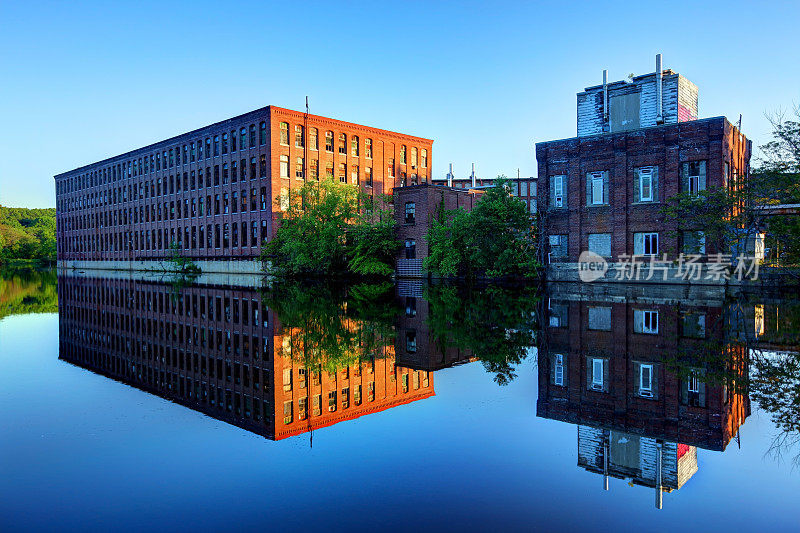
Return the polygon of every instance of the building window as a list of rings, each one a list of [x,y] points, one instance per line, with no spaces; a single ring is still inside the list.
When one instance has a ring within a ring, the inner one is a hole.
[[[347,143],[346,134],[342,133],[340,134],[339,135],[339,143],[338,150],[339,154],[346,155],[347,151]]]
[[[337,408],[337,392],[335,391],[330,391],[328,396],[329,398],[328,412],[335,412]]]
[[[593,306],[588,308],[588,330],[605,331],[611,331],[611,307],[599,307]]]
[[[262,121],[259,126],[259,144],[264,146],[267,142],[267,135],[266,122]],[[288,140],[287,143],[285,144],[288,144]]]
[[[347,171],[346,164],[344,163],[340,163],[338,167],[338,176],[341,183],[346,183],[347,181]]]
[[[565,181],[567,176],[561,175],[550,176],[551,208],[556,209],[562,209],[567,207],[567,193]]]
[[[300,157],[299,156],[296,160],[296,178],[299,179],[303,179],[304,177],[304,158]]]
[[[688,192],[691,194],[696,194],[706,189],[706,161],[692,161],[682,163],[681,176],[681,182],[682,192]]]
[[[595,206],[608,204],[608,171],[600,171],[598,172],[590,172],[587,176],[587,197],[588,205]]]
[[[394,159],[390,158],[387,163],[387,177],[390,178],[394,178],[395,176],[394,163]]]
[[[267,176],[267,172],[266,155],[262,153],[259,157],[259,177],[264,178]]]
[[[359,165],[351,165],[351,181],[350,183],[357,185],[359,184],[359,169],[360,169]]]
[[[658,310],[644,310],[634,309],[634,333],[651,334],[658,334]]]
[[[657,255],[659,250],[658,243],[658,233],[652,232],[646,233],[634,233],[634,255]]]
[[[426,149],[422,149],[421,152],[421,167],[426,168],[428,167],[428,153]]]
[[[653,202],[657,200],[658,167],[652,166],[641,167],[636,170],[636,179],[634,185],[634,198],[636,202]]]
[[[246,130],[243,126],[239,131],[240,143],[239,142],[240,149],[245,149],[246,147]]]
[[[553,354],[551,361],[551,384],[558,386],[565,386],[564,360],[565,356],[562,354]]]
[[[292,370],[289,368],[283,370],[283,391],[287,392],[292,390]],[[289,339],[289,336],[284,338]]]
[[[280,155],[280,178],[289,178],[289,159],[287,155]]]
[[[222,154],[224,155],[228,153],[228,149],[229,143],[228,135],[226,132],[222,137]]]
[[[249,128],[249,147],[252,148],[256,146],[256,131],[255,124],[251,124]]]
[[[220,148],[220,142],[218,134],[217,136],[214,136],[213,141],[213,154],[215,157],[220,155],[219,146]],[[170,166],[172,166],[171,161],[171,156],[170,159]]]
[[[326,131],[325,136],[325,150],[330,153],[334,152],[333,151],[333,132],[331,131]]]
[[[416,259],[416,243],[414,239],[407,239],[405,242],[405,255],[406,259]]]
[[[416,147],[412,147],[411,150],[411,164],[412,168],[416,168],[418,164],[418,151]]]
[[[309,131],[309,148],[312,150],[318,150],[318,132],[317,128],[312,127]]]
[[[587,360],[587,388],[594,391],[603,392],[608,392],[608,360],[604,358],[588,357]]]
[[[642,363],[638,365],[638,385],[637,394],[642,397],[649,398],[654,398],[654,365],[651,363]]]
[[[365,140],[365,157],[371,159],[372,157],[372,139],[368,138],[366,139]]]
[[[415,224],[415,202],[405,202],[405,224]]]
[[[560,257],[566,257],[568,253],[568,237],[565,233],[560,235],[550,235],[549,238],[550,251],[551,257],[555,258]]]
[[[327,161],[325,165],[325,177],[327,178],[331,178],[331,180],[334,176],[333,168],[333,164],[331,161]]]
[[[284,415],[284,424],[290,424],[293,418],[292,415],[293,402],[291,401],[284,402],[284,407],[283,411]]]
[[[367,187],[373,187],[372,167],[366,167],[365,170],[365,183]]]
[[[314,180],[318,180],[319,176],[319,161],[315,159],[312,159],[309,166],[309,175],[310,179]]]
[[[588,250],[597,254],[603,257],[611,257],[611,233],[597,233],[588,235]]]
[[[301,125],[295,125],[295,146],[300,148],[304,148],[304,127]]]
[[[685,254],[689,254],[693,255],[706,253],[706,240],[704,232],[700,231],[681,231],[682,251]]]
[[[401,145],[400,152],[400,164],[405,164],[407,163],[406,158],[406,145]]]
[[[416,353],[417,349],[417,335],[415,330],[406,331],[406,352],[411,353]],[[407,378],[407,374],[403,376]]]
[[[359,137],[357,136],[352,136],[351,139],[351,155],[354,156],[358,157],[359,155]]]
[[[706,407],[706,388],[702,369],[692,369],[689,376],[681,384],[681,404],[693,407]],[[723,395],[727,394],[727,386],[723,390]],[[724,403],[727,403],[726,399],[724,397]]]
[[[694,338],[705,338],[706,334],[706,315],[703,313],[684,313],[681,317],[681,335],[685,337]]]

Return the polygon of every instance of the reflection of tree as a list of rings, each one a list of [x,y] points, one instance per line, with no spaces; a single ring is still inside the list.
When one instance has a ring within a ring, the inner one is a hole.
[[[395,335],[393,325],[396,312],[390,284],[361,284],[352,286],[291,283],[279,283],[264,291],[263,296],[264,303],[273,310],[285,333],[284,344],[281,355],[289,357],[309,370],[323,370],[330,372],[372,358],[384,357],[387,347],[393,347]]]
[[[707,324],[708,338],[687,342],[682,338],[676,354],[665,358],[666,368],[683,380],[694,374],[702,383],[725,386],[730,394],[747,394],[757,407],[769,415],[778,432],[769,451],[774,456],[792,455],[796,464],[800,467],[800,300],[788,299],[782,296],[774,298],[771,304],[764,305],[763,301],[769,301],[768,295],[751,295],[739,293],[725,303],[725,311],[719,322]]]
[[[40,271],[33,269],[16,269],[0,271],[0,319],[10,315],[19,314],[58,312],[58,301],[56,279],[56,274],[53,270]]]
[[[515,367],[527,357],[529,348],[534,345],[535,311],[539,297],[533,287],[506,287],[495,285],[479,287],[468,287],[448,285],[428,286],[425,297],[429,304],[428,323],[432,339],[443,348],[454,347],[469,352],[480,360],[488,372],[495,374],[494,380],[501,385],[506,385],[516,377]]]

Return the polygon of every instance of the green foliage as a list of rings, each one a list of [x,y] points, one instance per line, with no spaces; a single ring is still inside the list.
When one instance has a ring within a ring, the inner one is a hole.
[[[425,296],[429,306],[428,324],[431,336],[442,349],[453,347],[463,350],[480,360],[487,371],[495,375],[493,380],[500,385],[506,385],[516,377],[516,366],[526,359],[535,343],[536,319],[535,311],[540,298],[532,287],[506,287],[495,285],[470,287],[447,285],[435,285],[427,288]]]
[[[201,269],[190,259],[184,256],[180,247],[174,240],[170,245],[170,256],[168,261],[172,266],[171,270],[182,275],[190,275],[195,276],[201,274]]]
[[[30,269],[9,269],[0,271],[0,319],[10,315],[36,313],[52,313],[58,311],[58,301],[56,275],[53,270],[38,271]]]
[[[56,258],[56,224],[54,208],[44,209],[11,208],[0,206],[0,262],[8,262],[12,260],[33,260],[45,262],[54,262]]]
[[[677,228],[668,230],[668,234],[673,237],[678,236],[680,231],[702,230],[705,235],[707,250],[723,251],[727,249],[734,241],[738,234],[736,229],[742,227],[743,223],[740,216],[734,216],[739,200],[738,196],[723,188],[714,187],[695,193],[683,192],[667,199],[660,211],[665,219],[674,222]],[[682,250],[670,250],[673,254],[678,254]]]
[[[539,265],[536,248],[536,234],[531,217],[524,202],[512,195],[505,176],[498,176],[494,186],[486,191],[470,213],[460,209],[447,211],[441,204],[428,234],[429,254],[424,263],[425,269],[437,275],[446,277],[463,276],[469,278],[532,278],[536,276]]]
[[[283,356],[289,356],[306,368],[335,372],[339,369],[372,358],[381,358],[387,356],[387,347],[393,347],[395,336],[393,326],[396,310],[393,300],[393,286],[387,282],[376,284],[361,284],[352,286],[325,284],[278,283],[263,292],[263,300],[267,306],[273,309],[284,333]]]
[[[356,186],[340,183],[329,176],[321,181],[307,181],[300,189],[289,191],[288,204],[275,237],[264,248],[263,259],[271,261],[274,273],[288,277],[315,276],[340,276],[351,274],[370,276],[389,276],[394,273],[393,262],[400,243],[395,236],[393,219],[390,211],[381,209],[376,212],[373,200]]]

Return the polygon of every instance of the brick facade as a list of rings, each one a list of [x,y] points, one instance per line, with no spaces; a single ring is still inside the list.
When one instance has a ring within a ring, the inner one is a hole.
[[[680,251],[680,236],[669,234],[672,227],[666,224],[660,212],[665,199],[681,192],[682,163],[705,162],[706,187],[737,187],[749,174],[751,143],[724,116],[638,129],[624,132],[585,136],[562,140],[537,143],[536,150],[539,177],[538,190],[543,237],[550,244],[549,235],[567,235],[567,254],[558,258],[554,252],[549,261],[577,262],[580,252],[589,249],[589,234],[610,234],[610,258],[635,254],[634,233],[656,232],[659,240],[658,254]],[[653,201],[643,202],[636,198],[638,170],[643,167],[656,168],[657,176]],[[593,172],[603,173],[607,180],[604,202],[592,206],[587,182]],[[557,176],[563,176],[563,208],[556,207],[555,189]],[[543,260],[548,260],[547,252],[554,251],[545,245]],[[709,246],[707,254],[719,251]]]
[[[419,277],[423,275],[422,263],[429,253],[427,235],[433,220],[440,208],[447,210],[462,209],[470,212],[482,193],[478,191],[424,184],[424,185],[402,187],[397,189],[394,195],[395,219],[398,229],[398,239],[405,244],[398,256],[396,265],[397,275],[401,277]],[[406,216],[408,209],[413,209],[413,219]]]
[[[159,260],[170,256],[170,243],[177,242],[183,256],[195,259],[250,259],[259,257],[262,243],[274,234],[281,211],[280,198],[293,188],[300,187],[307,177],[324,176],[328,168],[349,183],[357,183],[367,194],[391,194],[395,187],[430,181],[432,162],[432,140],[426,139],[270,106],[56,176],[58,260],[63,261],[112,261]],[[329,132],[334,144],[327,150],[326,136]]]

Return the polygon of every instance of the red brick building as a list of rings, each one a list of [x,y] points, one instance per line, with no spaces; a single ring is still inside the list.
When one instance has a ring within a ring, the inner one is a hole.
[[[752,143],[723,117],[697,119],[697,88],[687,80],[669,70],[657,72],[633,78],[630,82],[617,82],[588,88],[578,95],[578,137],[536,144],[539,208],[545,245],[543,258],[546,263],[576,263],[581,251],[590,250],[613,261],[624,255],[660,256],[668,252],[672,258],[685,249],[712,254],[720,251],[705,247],[703,228],[698,227],[673,236],[659,211],[666,199],[684,191],[695,192],[714,187],[738,187],[748,178]]]
[[[578,465],[592,472],[629,479],[640,485],[655,487],[657,466],[661,466],[662,491],[678,489],[697,471],[696,447],[723,452],[750,414],[750,397],[732,385],[745,379],[731,381],[730,375],[747,376],[744,348],[731,337],[729,311],[724,304],[724,293],[694,287],[688,294],[679,286],[667,286],[644,293],[634,285],[551,284],[547,290],[538,350],[539,375],[537,416],[578,424]]]
[[[305,180],[327,175],[357,185],[370,195],[392,194],[396,187],[430,182],[432,162],[432,140],[270,106],[55,176],[57,203],[57,239],[59,264],[83,267],[124,265],[134,261],[158,261],[170,256],[170,245],[175,242],[184,256],[197,260],[225,261],[258,258],[262,243],[273,235],[289,189],[301,187]]]
[[[394,196],[394,207],[395,221],[398,227],[398,237],[404,245],[397,258],[396,269],[397,275],[401,277],[419,277],[423,275],[423,262],[429,252],[427,236],[431,223],[440,211],[461,208],[470,212],[483,192],[474,190],[423,184],[415,186],[409,186],[397,189]]]
[[[395,364],[393,339],[388,339],[377,352],[360,354],[358,362],[327,371],[303,365],[303,330],[283,326],[274,311],[264,305],[258,289],[194,284],[176,294],[171,284],[127,279],[64,277],[59,277],[59,358],[73,364],[162,397],[273,440],[280,439],[434,396],[433,372],[409,369]]]

